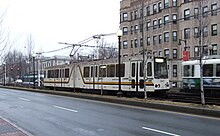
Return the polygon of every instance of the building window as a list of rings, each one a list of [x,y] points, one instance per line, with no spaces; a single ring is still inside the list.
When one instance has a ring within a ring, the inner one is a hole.
[[[162,37],[161,33],[158,37],[158,41],[159,39],[158,43],[161,44],[162,42]]]
[[[212,6],[211,4],[211,15],[213,16],[217,15],[217,4],[213,4]]]
[[[140,47],[143,47],[143,39],[141,37],[140,42]]]
[[[157,12],[157,5],[155,3],[153,6],[153,14],[156,14]]]
[[[150,45],[150,37],[147,37],[147,45]]]
[[[177,49],[173,49],[173,59],[177,59]]]
[[[187,9],[185,10],[184,11],[184,20],[189,20],[190,18],[190,11],[191,10]]]
[[[177,14],[173,14],[173,24],[177,24]]]
[[[199,15],[199,9],[198,8],[194,8],[194,18],[197,19],[198,19]]]
[[[150,22],[147,22],[147,32],[150,28]]]
[[[169,32],[165,32],[164,35],[164,42],[169,42]]]
[[[147,16],[151,15],[150,14],[150,6],[148,6],[147,8],[146,6]]]
[[[169,15],[165,15],[167,16],[164,16],[164,25],[170,24],[169,23]]]
[[[156,45],[157,37],[158,36],[153,36],[153,45]]]
[[[154,57],[157,56],[157,51],[154,51],[153,54]]]
[[[134,45],[133,44],[133,40],[131,40],[131,41],[130,45],[131,43],[131,47],[132,49]]]
[[[128,35],[128,27],[123,27],[123,35]]]
[[[158,4],[158,12],[161,12],[162,10],[162,5],[160,1]]]
[[[130,20],[133,20],[133,12],[130,12]]]
[[[213,24],[212,26],[211,24],[211,30],[212,36],[216,36],[217,34],[217,24]]]
[[[194,51],[194,56],[196,59],[199,55],[199,47],[197,46],[195,46]]]
[[[135,28],[134,32],[137,33],[138,29],[138,25],[135,25],[135,26],[134,30]]]
[[[177,65],[173,65],[173,77],[177,77]]]
[[[134,44],[136,49],[138,46],[138,41],[139,40],[135,39],[135,43]]]
[[[217,55],[217,44],[213,44],[212,47],[212,55]]]
[[[169,0],[164,0],[164,7],[165,9],[169,7]]]
[[[203,47],[203,55],[206,56],[208,55],[208,47],[209,46],[205,45]]]
[[[199,36],[199,29],[200,28],[196,27],[194,29],[194,38],[198,38]]]
[[[136,20],[138,17],[138,11],[137,9],[134,13],[134,19]]]
[[[203,17],[208,17],[208,6],[204,6],[206,7],[203,7]]]
[[[128,14],[127,13],[123,13],[123,21],[128,21]]]
[[[190,1],[191,0],[184,0],[184,3],[186,3]]]
[[[131,26],[131,30],[130,33],[133,34],[134,28],[135,27]]]
[[[164,52],[164,56],[167,58],[169,58],[169,49],[165,49]]]
[[[154,20],[153,23],[153,29],[156,29],[157,27],[157,20]]]
[[[185,28],[184,31],[184,39],[189,39],[190,37],[190,28]]]
[[[206,25],[203,29],[203,37],[207,37],[208,35],[208,27]]]
[[[123,48],[126,49],[128,48],[128,42],[127,41],[123,41]]]
[[[177,31],[173,31],[173,41],[177,41]]]
[[[159,51],[158,55],[159,53],[159,57],[162,57],[162,51]]]
[[[173,0],[172,2],[172,6],[175,7],[177,6],[177,0]]]
[[[158,27],[161,28],[162,24],[162,19],[159,19],[158,22]]]

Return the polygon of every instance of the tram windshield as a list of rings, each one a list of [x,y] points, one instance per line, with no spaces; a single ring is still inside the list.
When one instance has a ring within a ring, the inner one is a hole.
[[[154,74],[155,78],[159,79],[160,78],[168,78],[168,73],[166,59],[162,58],[155,58],[154,67]]]

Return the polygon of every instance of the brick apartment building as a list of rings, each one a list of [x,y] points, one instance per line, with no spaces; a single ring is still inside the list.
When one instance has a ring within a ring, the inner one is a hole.
[[[220,29],[217,27],[220,27],[220,0],[122,0],[120,3],[120,27],[123,31],[121,48],[121,52],[123,57],[130,57],[143,54],[143,45],[147,55],[156,56],[164,56],[168,58],[169,78],[173,87],[180,87],[182,78],[181,65],[183,56],[182,53],[184,51],[188,51],[190,60],[197,59],[201,56],[214,55],[220,55],[220,48],[219,50],[220,43]]]

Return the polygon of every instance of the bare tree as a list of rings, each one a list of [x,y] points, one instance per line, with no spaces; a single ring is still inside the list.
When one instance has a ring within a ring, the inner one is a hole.
[[[208,33],[212,31],[208,31],[211,27],[211,16],[215,15],[215,14],[217,15],[218,8],[217,7],[219,1],[217,0],[216,1],[216,9],[213,8],[214,6],[212,5],[212,9],[210,10],[208,10],[208,5],[211,5],[210,1],[208,0],[198,0],[194,2],[196,3],[195,7],[196,7],[194,10],[194,26],[198,26],[194,28],[194,35],[193,44],[198,48],[195,51],[194,57],[197,58],[199,58],[200,62],[200,82],[201,100],[202,104],[205,104],[204,90],[203,85],[203,65],[202,59],[203,57],[209,55],[207,54],[212,55],[211,52],[209,53],[208,54],[209,48],[213,48],[212,47],[211,43],[212,41],[211,33]],[[213,2],[212,0],[211,2]]]
[[[26,72],[27,63],[26,62],[26,57],[22,52],[15,50],[11,51],[9,51],[5,57],[5,61],[8,63],[6,63],[7,67],[6,65],[7,71],[6,69],[7,73],[7,77],[9,78],[9,82],[14,81],[18,78],[21,78]]]
[[[27,57],[29,58],[27,58],[30,62],[32,54],[33,53],[35,44],[33,38],[31,34],[30,34],[27,36],[25,48],[27,49]]]
[[[114,48],[118,45],[115,43],[109,44],[104,40],[106,39],[102,38],[101,39],[98,46],[99,46],[98,51],[98,56],[99,54],[98,58],[103,59],[116,58],[118,56],[118,52],[116,48]],[[94,49],[93,52],[94,55],[96,56],[97,51]]]

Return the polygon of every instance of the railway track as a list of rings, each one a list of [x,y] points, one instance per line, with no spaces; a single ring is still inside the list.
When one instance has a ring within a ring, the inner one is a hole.
[[[167,95],[167,99],[175,102],[179,102],[194,103],[201,104],[201,96],[199,94],[193,93],[177,92],[169,92]],[[216,98],[208,97],[205,96],[205,103],[211,105],[220,105],[220,98]]]

